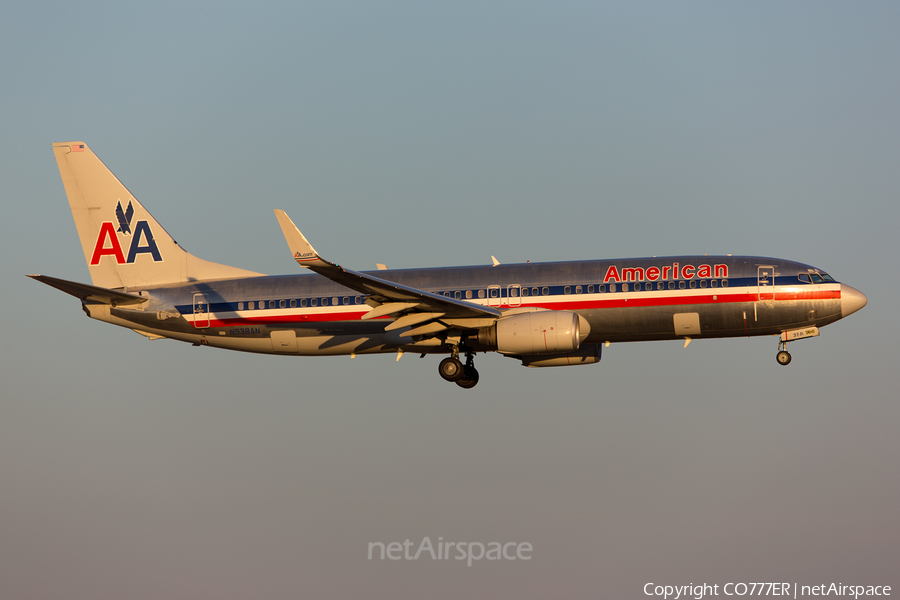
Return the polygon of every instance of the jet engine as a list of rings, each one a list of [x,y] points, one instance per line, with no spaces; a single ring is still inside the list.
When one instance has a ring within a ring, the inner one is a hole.
[[[543,354],[557,354],[571,352],[578,349],[583,339],[587,337],[590,327],[584,319],[572,312],[547,310],[518,314],[501,318],[492,326],[478,331],[478,343],[496,349],[499,353],[520,355]]]

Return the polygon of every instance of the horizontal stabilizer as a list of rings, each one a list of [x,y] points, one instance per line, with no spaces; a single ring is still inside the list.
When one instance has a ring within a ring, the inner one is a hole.
[[[134,305],[143,303],[149,300],[138,295],[111,290],[104,288],[60,279],[41,275],[27,275],[31,278],[41,282],[80,299],[84,302],[88,302],[113,305]]]

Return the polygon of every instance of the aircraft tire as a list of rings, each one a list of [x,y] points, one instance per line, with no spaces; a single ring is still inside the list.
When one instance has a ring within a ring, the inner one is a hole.
[[[464,368],[462,364],[458,359],[451,357],[447,357],[440,362],[438,371],[441,377],[447,381],[454,382],[461,378],[464,373]]]
[[[779,364],[785,366],[790,363],[792,358],[789,352],[785,351],[779,351],[776,356],[776,359]]]
[[[476,386],[480,378],[479,377],[478,371],[473,367],[468,366],[464,368],[463,375],[455,381],[457,385],[465,389],[470,389]]]

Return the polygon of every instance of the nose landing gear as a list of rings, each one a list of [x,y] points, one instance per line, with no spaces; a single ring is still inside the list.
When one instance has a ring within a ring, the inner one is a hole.
[[[791,362],[792,358],[790,353],[786,349],[786,342],[782,341],[778,344],[780,349],[776,356],[777,363],[783,366],[787,366]]]
[[[454,346],[451,356],[446,358],[441,361],[438,368],[440,376],[447,381],[455,382],[459,386],[465,389],[471,389],[479,382],[479,375],[474,366],[474,352],[467,348],[464,349],[466,358],[465,366],[459,359],[459,349]]]

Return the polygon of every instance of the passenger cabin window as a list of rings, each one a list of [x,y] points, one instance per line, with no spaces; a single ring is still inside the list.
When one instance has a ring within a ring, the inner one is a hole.
[[[238,310],[243,310],[244,308],[244,304],[243,302],[239,302],[238,305]]]
[[[657,285],[657,290],[663,290],[664,288],[664,283],[662,282],[658,282]]]
[[[564,291],[565,294],[571,294],[571,286],[565,286]]]
[[[471,290],[467,290],[465,293],[465,294],[466,299],[471,299],[472,297],[472,292]]]
[[[622,291],[625,292],[629,291],[629,284],[627,283],[623,283],[622,286]]]
[[[269,308],[274,309],[276,305],[274,300],[270,300],[269,303]]]
[[[701,280],[700,283],[700,287],[702,288],[706,288],[707,286],[707,280]]]
[[[532,288],[532,296],[537,296],[539,295],[538,288],[534,287],[536,288]]]
[[[587,289],[587,293],[591,294],[594,293],[594,285],[589,285]]]
[[[292,308],[296,308],[297,306],[297,300],[295,299],[291,299],[290,303],[290,307]]]
[[[723,279],[722,282],[722,287],[728,287],[728,281],[727,279]]]
[[[478,290],[478,297],[481,298],[485,298],[485,290],[481,289],[482,290]]]
[[[542,290],[542,295],[549,295],[549,287],[543,287]]]
[[[318,300],[317,298],[313,298],[311,299],[310,300],[310,306],[314,307],[318,306]]]
[[[616,292],[616,284],[609,284],[609,290],[612,294],[612,292]]]
[[[669,281],[668,284],[668,289],[672,290],[675,289],[675,282],[673,281]]]
[[[606,286],[602,284],[598,287],[600,293],[602,293],[606,291]]]
[[[305,299],[300,299],[300,306],[302,307],[306,307],[307,303],[307,300]]]
[[[690,283],[690,287],[691,289],[695,289],[696,287],[696,282],[695,280],[691,280]]]
[[[717,287],[718,283],[718,280],[711,280],[710,282],[710,286],[714,288]]]
[[[679,289],[685,289],[685,281],[679,281]]]
[[[461,299],[461,292],[459,291],[455,291],[454,294],[454,298],[457,299]]]
[[[581,294],[583,290],[582,286],[581,285],[577,285],[575,289],[576,294]]]
[[[286,308],[287,305],[286,300],[280,300],[279,304],[280,308]]]
[[[528,296],[529,294],[529,288],[525,287],[526,288],[522,288],[521,293],[522,296]]]

